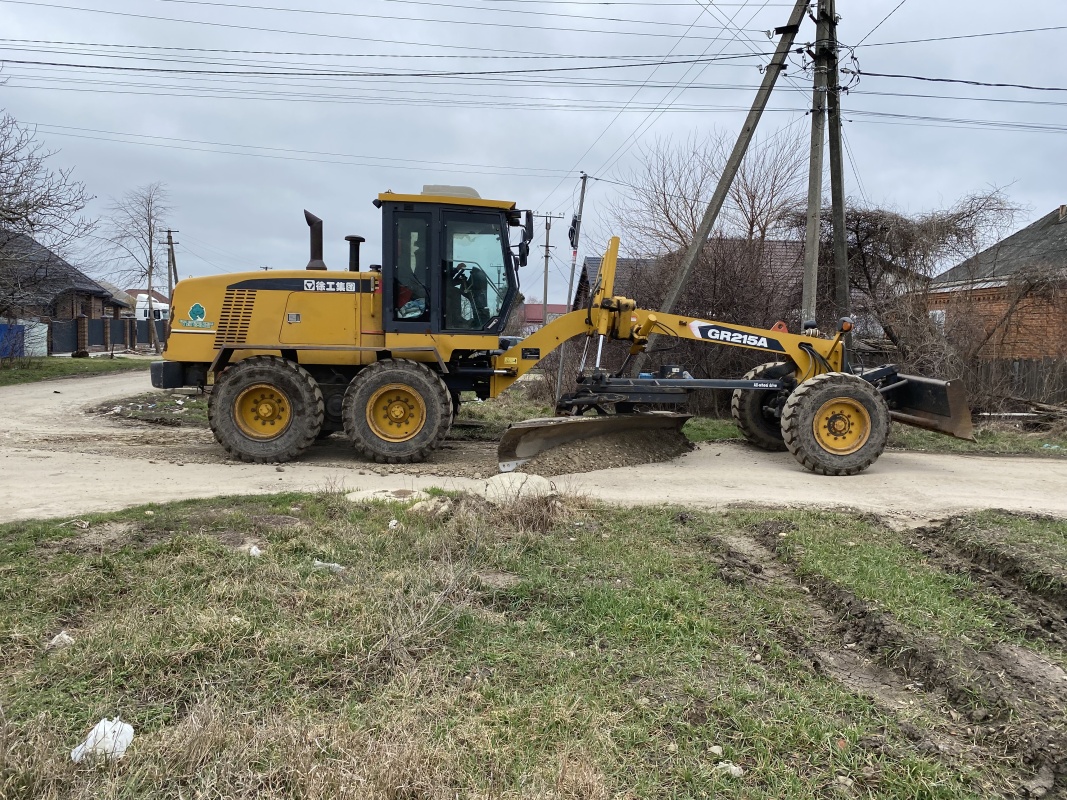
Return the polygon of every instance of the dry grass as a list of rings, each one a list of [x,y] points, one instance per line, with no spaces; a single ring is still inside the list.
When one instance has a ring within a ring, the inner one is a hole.
[[[608,509],[574,497],[529,498],[498,508],[472,496],[448,495],[450,510],[436,517],[410,512],[403,503],[351,503],[338,492],[196,501],[89,517],[87,531],[45,522],[0,526],[0,798],[512,798],[809,797],[832,793],[836,775],[878,774],[878,783],[862,784],[865,796],[963,798],[1000,779],[1001,763],[963,769],[918,750],[884,710],[814,671],[775,632],[805,625],[796,597],[738,582],[709,543],[784,512],[703,513],[664,508]],[[136,737],[125,758],[115,763],[73,765],[68,754],[98,719],[117,713],[135,727]],[[806,546],[832,547],[842,538],[825,532],[855,526],[855,535],[871,538],[877,529],[845,516],[793,514]],[[740,782],[715,769],[710,744],[747,770]],[[48,652],[44,645],[62,628],[75,638],[73,646]],[[311,567],[314,559],[345,565],[338,574]],[[840,562],[832,553],[819,562],[832,579]],[[265,550],[253,559],[239,547],[253,541]]]

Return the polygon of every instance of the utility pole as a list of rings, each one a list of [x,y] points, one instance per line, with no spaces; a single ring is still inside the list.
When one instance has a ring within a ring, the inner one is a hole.
[[[168,299],[170,299],[173,293],[173,288],[178,281],[178,276],[176,264],[175,245],[173,238],[173,233],[179,232],[168,228],[167,233],[168,261]]]
[[[171,229],[167,229],[167,238],[166,242],[168,250],[168,290],[167,297],[171,309],[173,309],[173,290],[178,280],[175,251],[175,243],[173,239],[173,233],[178,232]],[[168,312],[168,318],[165,326],[166,334],[166,338],[168,341],[172,322],[170,318],[170,312]]]
[[[581,187],[577,214],[572,219],[572,223],[568,233],[569,242],[572,248],[572,259],[568,286],[567,303],[568,308],[572,307],[573,300],[576,263],[580,238],[580,231],[587,185],[588,176],[583,170],[581,174]],[[558,361],[556,391],[556,401],[557,405],[562,394],[563,376],[565,357],[567,342],[563,342],[558,350]]]
[[[562,219],[562,215],[543,214],[545,215],[534,215],[545,219],[544,270],[544,275],[542,308],[543,312],[542,317],[542,326],[548,323],[547,317],[549,276],[550,246],[550,239],[551,223],[553,219]]]
[[[801,319],[802,328],[806,329],[816,321],[816,316],[823,172],[827,101],[832,49],[830,40],[831,0],[818,0],[817,15],[817,34],[814,49],[814,81],[812,99],[812,114],[807,217]]]
[[[847,249],[847,235],[845,219],[845,197],[843,171],[840,74],[838,52],[836,0],[828,0],[830,43],[830,62],[828,92],[829,151],[831,184],[833,244],[835,275],[835,301],[837,318],[851,316],[850,289]],[[851,346],[851,333],[846,333],[846,347]]]
[[[661,308],[664,313],[671,312],[684,288],[688,285],[694,265],[704,248],[753,137],[779,75],[786,69],[786,59],[794,43],[800,25],[808,6],[808,0],[797,0],[786,25],[775,29],[774,33],[781,37],[771,61],[764,71],[764,77],[738,138],[725,166],[705,213],[678,269]],[[647,354],[643,352],[635,361],[635,368],[638,372],[647,358]]]

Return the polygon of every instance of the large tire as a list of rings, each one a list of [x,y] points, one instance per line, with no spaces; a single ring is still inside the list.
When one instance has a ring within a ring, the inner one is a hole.
[[[424,461],[446,436],[452,424],[452,398],[440,377],[426,366],[419,363],[405,360],[385,359],[363,369],[350,383],[345,395],[342,415],[346,434],[358,451],[367,458],[380,463],[410,463]]]
[[[787,400],[782,418],[782,430],[786,447],[802,465],[814,472],[825,475],[854,475],[869,467],[883,452],[889,435],[890,423],[889,409],[883,397],[873,386],[858,376],[835,372],[820,374],[802,383]]]
[[[323,396],[313,377],[299,365],[274,356],[254,356],[242,360],[227,368],[217,379],[208,404],[208,414],[210,426],[217,440],[230,454],[243,461],[255,463],[286,462],[296,458],[314,443],[320,431],[324,414]]]
[[[733,391],[731,406],[732,417],[749,443],[768,451],[783,451],[787,449],[783,438],[780,415],[773,413],[768,413],[767,409],[784,402],[784,396],[788,396],[788,391],[778,391],[742,390]],[[778,380],[793,375],[795,368],[791,362],[770,362],[758,366],[746,373],[743,380]]]

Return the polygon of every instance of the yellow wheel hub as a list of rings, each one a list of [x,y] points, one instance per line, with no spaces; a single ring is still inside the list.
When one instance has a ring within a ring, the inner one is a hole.
[[[379,438],[394,442],[404,442],[416,436],[424,427],[426,420],[426,408],[423,399],[419,393],[405,384],[394,383],[385,386],[376,391],[370,399],[366,408],[366,417],[369,427]]]
[[[815,416],[813,423],[813,431],[816,440],[823,449],[835,455],[846,455],[856,452],[868,441],[871,431],[871,421],[869,413],[860,401],[847,397],[837,397],[828,401],[821,406]]]
[[[253,439],[266,440],[278,437],[287,430],[292,420],[291,404],[287,395],[276,387],[269,384],[257,384],[242,391],[235,400],[234,407],[235,420],[241,432]]]

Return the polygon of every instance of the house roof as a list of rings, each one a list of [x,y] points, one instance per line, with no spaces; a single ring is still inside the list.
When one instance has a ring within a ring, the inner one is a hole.
[[[146,297],[149,293],[147,289],[143,288],[131,288],[122,290],[135,301],[139,300],[142,297]],[[165,304],[169,304],[169,299],[159,291],[153,289],[151,293],[153,302],[159,302]]]
[[[113,284],[105,280],[97,279],[98,284],[110,293],[111,297],[111,301],[113,304],[129,308],[134,308],[136,302],[135,298]]]
[[[7,305],[26,307],[40,307],[50,305],[61,293],[71,290],[94,296],[111,298],[110,292],[59,256],[27,235],[8,231],[0,231],[0,263],[3,267],[2,289],[5,295],[0,301]]]
[[[760,264],[773,277],[784,282],[802,280],[804,242],[791,240],[763,240],[756,251]],[[662,261],[673,258],[680,258],[683,252],[679,252],[658,258],[617,258],[615,293],[625,296],[632,296],[634,276],[647,268],[654,268]],[[584,305],[598,278],[602,259],[598,257],[586,257],[583,261],[574,300],[574,309]],[[747,252],[751,254],[753,242],[743,239],[715,237],[707,242],[706,250],[717,249],[716,255],[736,253],[735,258],[743,258]]]
[[[1037,268],[1067,270],[1067,207],[1062,206],[1035,222],[934,278],[932,288],[969,284],[1000,285],[1018,271]]]
[[[540,324],[544,322],[542,315],[543,307],[541,303],[524,303],[524,322],[530,324]],[[548,303],[547,310],[549,315],[562,315],[567,313],[570,309],[567,304],[560,304]]]

